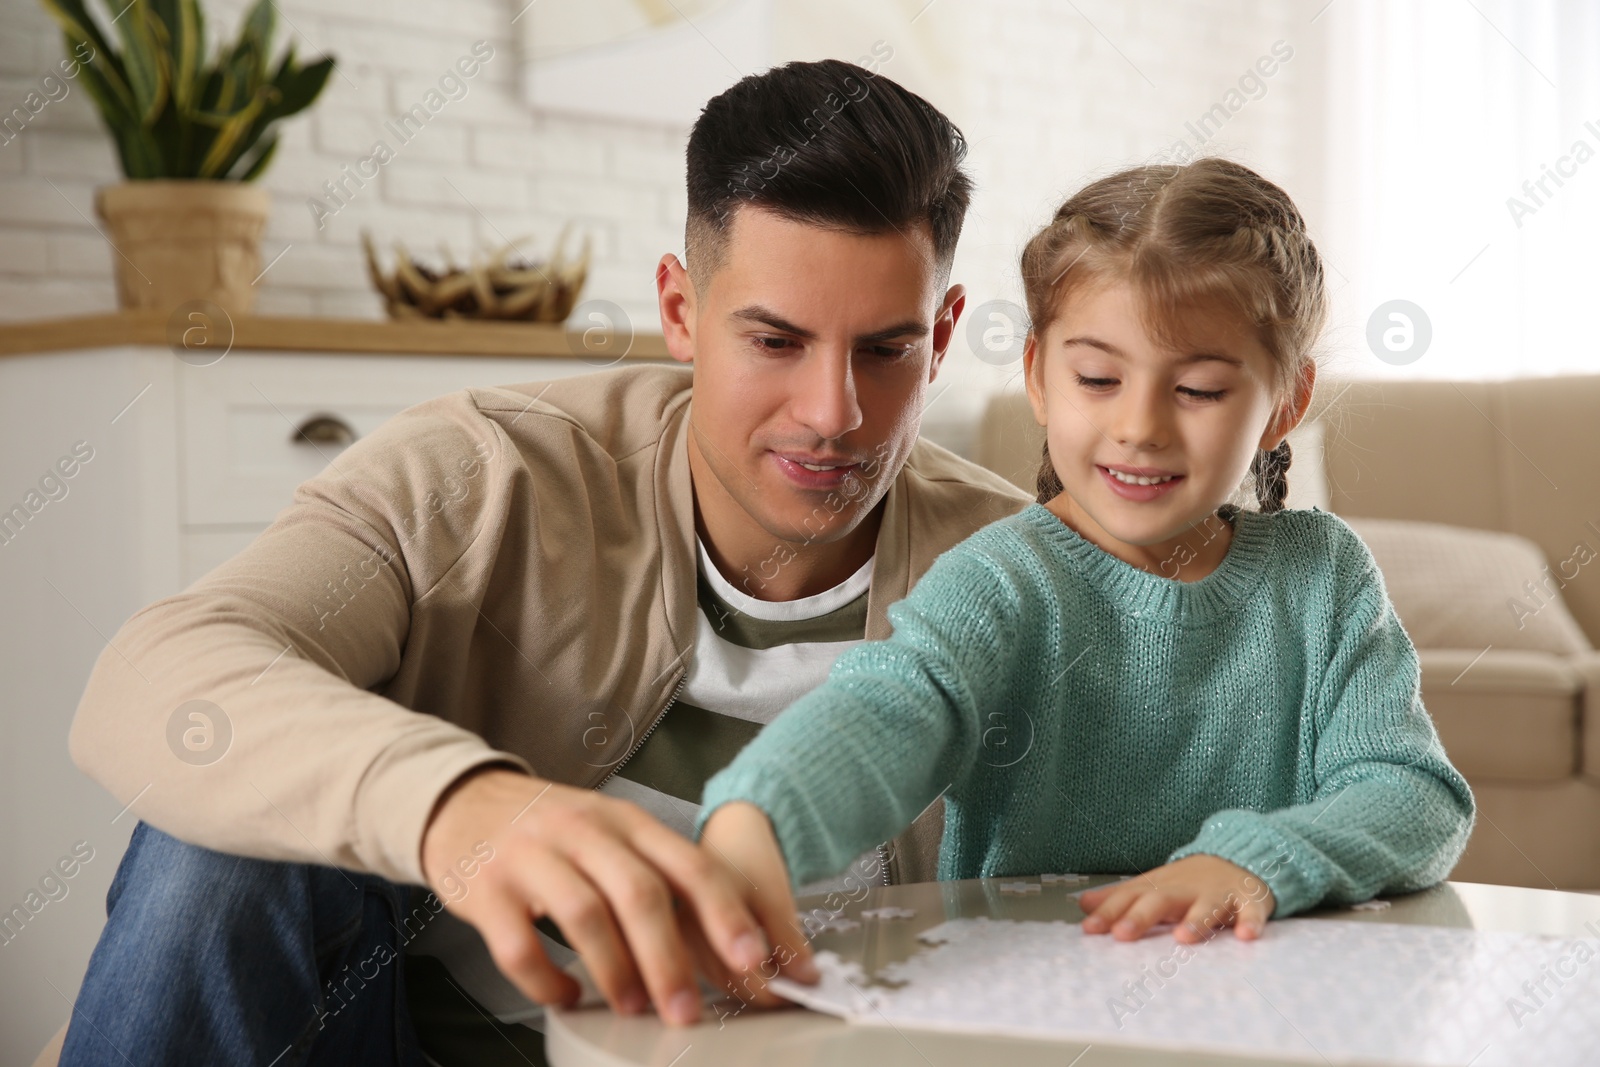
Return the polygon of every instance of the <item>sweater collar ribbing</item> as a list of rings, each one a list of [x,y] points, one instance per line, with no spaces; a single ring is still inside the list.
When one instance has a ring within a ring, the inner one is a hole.
[[[1136,568],[1089,541],[1037,501],[1018,515],[1047,534],[1053,543],[1059,546],[1077,573],[1108,595],[1124,615],[1149,621],[1189,624],[1231,616],[1246,602],[1264,576],[1270,556],[1272,535],[1272,517],[1255,511],[1239,510],[1234,519],[1234,534],[1224,558],[1212,573],[1197,581],[1185,582]]]

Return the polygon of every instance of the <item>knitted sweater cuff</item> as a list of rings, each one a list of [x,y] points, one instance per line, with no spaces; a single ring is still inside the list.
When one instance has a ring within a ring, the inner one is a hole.
[[[1246,811],[1225,811],[1208,819],[1194,840],[1172,853],[1167,862],[1198,854],[1212,855],[1237,865],[1256,877],[1272,892],[1276,904],[1271,918],[1284,918],[1317,905],[1324,893],[1315,883],[1312,872],[1315,859],[1305,855],[1306,843],[1282,831],[1261,813]],[[1260,893],[1259,887],[1249,882],[1242,889],[1247,898]]]
[[[751,774],[731,765],[707,781],[695,825],[695,840],[700,840],[706,822],[719,806],[736,801],[751,803],[765,812],[771,822],[790,875],[791,888],[834,874],[846,867],[855,854],[848,856],[835,867],[830,866],[833,849],[814,808],[805,801],[805,793],[768,767],[763,775]]]

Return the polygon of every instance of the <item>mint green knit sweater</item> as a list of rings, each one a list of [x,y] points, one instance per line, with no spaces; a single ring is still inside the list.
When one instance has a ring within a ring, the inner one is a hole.
[[[1259,876],[1276,896],[1275,916],[1427,886],[1445,877],[1464,848],[1475,814],[1473,796],[1443,752],[1420,698],[1418,661],[1368,549],[1344,521],[1319,509],[1237,513],[1233,540],[1219,568],[1196,583],[1171,580],[1133,567],[1087,541],[1038,503],[986,527],[939,557],[906,598],[888,609],[894,635],[846,651],[823,684],[789,708],[705,787],[700,824],[723,802],[746,799],[769,814],[796,885],[836,873],[863,851],[897,834],[941,794],[947,799],[940,879],[1063,871],[1134,873],[1198,852],[1222,857]]]

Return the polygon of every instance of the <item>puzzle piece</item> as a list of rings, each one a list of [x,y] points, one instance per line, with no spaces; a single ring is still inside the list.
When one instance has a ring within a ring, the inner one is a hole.
[[[1041,884],[1023,881],[1003,882],[999,884],[1001,894],[1024,895],[1041,893]]]
[[[1042,884],[1077,884],[1088,881],[1089,876],[1075,873],[1064,873],[1060,874],[1047,873],[1039,875]]]
[[[1176,945],[1169,936],[1124,943],[1084,934],[1078,923],[978,919],[953,919],[917,933],[917,952],[864,974],[819,951],[820,984],[774,989],[809,1006],[867,1026],[936,1028],[946,1031],[1076,1042],[1132,1040],[1208,1052],[1233,1060],[1247,1052],[1306,1064],[1328,1062],[1403,1062],[1421,1067],[1594,1067],[1595,1004],[1600,1004],[1600,967],[1572,963],[1600,959],[1600,940],[1321,918],[1275,920],[1268,935],[1255,943],[1224,937],[1198,948]],[[1522,987],[1545,980],[1538,1002]]]
[[[1374,912],[1386,910],[1391,907],[1391,902],[1384,900],[1370,900],[1353,905],[1350,910],[1357,911],[1369,911]]]
[[[910,919],[914,917],[916,913],[913,909],[909,909],[892,906],[879,907],[881,908],[865,909],[859,913],[863,919],[890,920]]]

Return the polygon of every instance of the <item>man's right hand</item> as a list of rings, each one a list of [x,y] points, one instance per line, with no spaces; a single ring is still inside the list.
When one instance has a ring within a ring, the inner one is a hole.
[[[548,960],[533,923],[548,916],[564,934],[615,1011],[633,1014],[653,1002],[664,1022],[686,1026],[698,1020],[702,1005],[683,925],[693,925],[687,940],[706,944],[719,959],[701,961],[703,969],[733,974],[757,970],[771,957],[788,961],[783,971],[803,980],[814,980],[815,972],[806,938],[795,920],[787,885],[762,887],[664,825],[637,806],[593,791],[560,785],[508,769],[491,767],[464,775],[439,801],[424,834],[421,859],[430,886],[452,912],[478,929],[499,969],[533,1002],[571,1004],[579,994],[578,983]],[[494,857],[478,867],[463,893],[458,861],[480,858],[486,841]],[[759,1002],[777,1001],[763,990]]]

